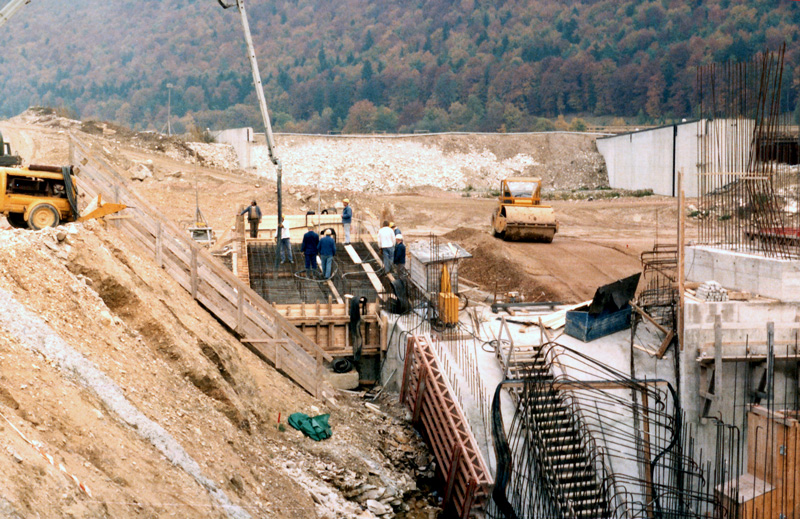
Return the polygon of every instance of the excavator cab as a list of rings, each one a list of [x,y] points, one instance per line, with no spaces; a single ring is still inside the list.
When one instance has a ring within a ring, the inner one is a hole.
[[[18,155],[13,155],[11,149],[10,144],[4,141],[2,134],[0,132],[0,167],[6,167],[17,166],[21,165],[22,161],[21,157]]]
[[[493,235],[508,240],[552,242],[554,236],[558,229],[558,225],[552,207],[541,204],[541,179],[534,177],[512,177],[502,181],[498,201],[498,205],[492,216]]]

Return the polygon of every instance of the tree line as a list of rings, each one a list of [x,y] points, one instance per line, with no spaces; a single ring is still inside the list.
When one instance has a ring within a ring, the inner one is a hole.
[[[795,110],[800,74],[800,49],[797,44],[800,3],[791,1],[677,0],[636,1],[592,0],[557,2],[550,0],[388,0],[345,0],[324,4],[314,0],[250,1],[247,6],[275,129],[294,132],[537,131],[564,127],[563,117],[650,124],[693,116],[696,67],[714,62],[751,59],[756,53],[788,43],[783,86],[785,110]],[[237,15],[208,0],[120,0],[100,3],[51,0],[27,7],[23,20],[11,20],[0,60],[5,72],[0,78],[3,116],[12,116],[33,104],[70,108],[78,117],[108,120],[137,129],[163,129],[169,108],[175,129],[261,126]],[[41,28],[55,24],[70,29],[57,34]]]

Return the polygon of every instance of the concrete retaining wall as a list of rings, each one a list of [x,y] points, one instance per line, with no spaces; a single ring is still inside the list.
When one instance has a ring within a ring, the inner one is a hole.
[[[684,191],[688,197],[697,197],[697,152],[698,122],[690,122],[610,137],[600,138],[596,141],[598,150],[605,157],[610,187],[631,190],[652,189],[655,194],[675,196],[677,188],[677,171],[684,170]]]
[[[740,290],[786,302],[800,302],[800,261],[775,259],[708,247],[697,246],[686,248],[685,260],[687,280],[701,282],[715,280],[725,288]]]
[[[239,160],[239,167],[245,169],[252,166],[251,144],[254,142],[254,135],[253,128],[249,127],[244,128],[228,129],[212,133],[215,142],[232,145]]]

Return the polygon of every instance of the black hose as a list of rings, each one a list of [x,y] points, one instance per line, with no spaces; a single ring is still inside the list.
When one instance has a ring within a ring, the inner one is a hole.
[[[492,417],[491,421],[493,442],[495,448],[497,468],[495,478],[495,486],[492,493],[492,500],[502,514],[504,519],[519,519],[506,494],[506,489],[511,478],[511,472],[512,458],[510,448],[506,437],[502,419],[501,404],[500,399],[503,386],[498,383],[492,402]]]
[[[357,364],[360,360],[362,348],[362,339],[360,326],[361,322],[361,299],[353,298],[350,302],[350,318],[349,329],[353,351],[354,360]]]

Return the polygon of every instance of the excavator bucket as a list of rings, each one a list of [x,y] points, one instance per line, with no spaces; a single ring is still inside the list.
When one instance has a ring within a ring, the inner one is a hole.
[[[89,203],[77,220],[79,222],[85,221],[87,220],[101,218],[121,211],[127,208],[126,204],[112,203],[103,203],[100,195],[98,195],[96,199]]]

